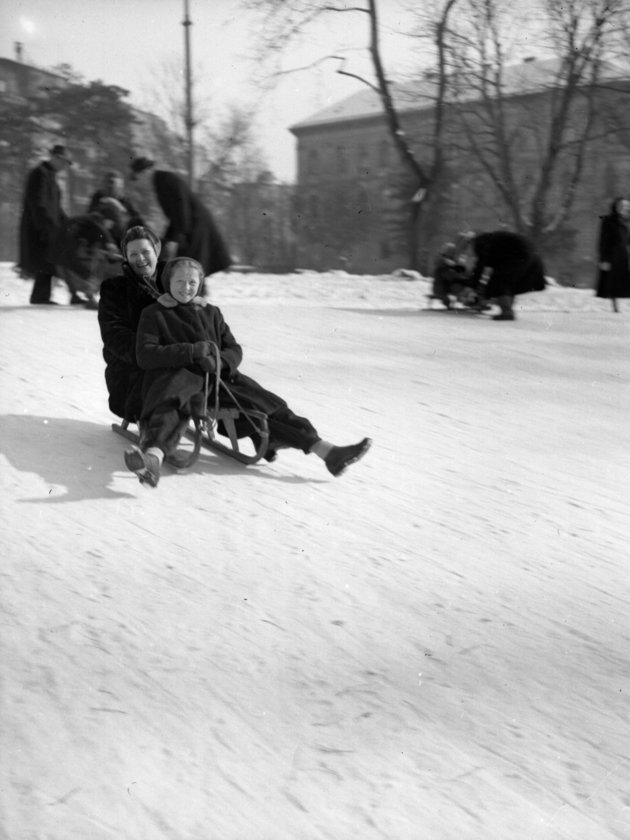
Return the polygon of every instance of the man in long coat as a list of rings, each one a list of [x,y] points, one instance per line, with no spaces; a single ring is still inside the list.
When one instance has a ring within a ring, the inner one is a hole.
[[[168,226],[162,238],[164,258],[171,259],[177,256],[186,256],[194,259],[202,265],[206,276],[226,269],[230,266],[231,260],[227,247],[210,211],[182,178],[172,172],[155,168],[153,161],[145,157],[136,157],[131,164],[131,179],[137,181],[150,178],[158,202],[162,211],[168,220]]]
[[[73,164],[64,145],[55,145],[50,151],[50,159],[42,162],[32,169],[27,178],[24,194],[22,215],[19,236],[19,258],[18,265],[24,275],[35,279],[30,298],[31,304],[51,304],[52,277],[54,273],[54,266],[50,259],[50,248],[67,217],[61,206],[61,191],[56,178],[57,173]]]

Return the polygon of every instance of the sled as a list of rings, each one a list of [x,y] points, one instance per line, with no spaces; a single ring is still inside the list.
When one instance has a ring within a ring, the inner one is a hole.
[[[197,416],[193,416],[183,434],[193,442],[193,447],[189,451],[180,447],[164,459],[167,464],[179,470],[191,467],[198,458],[202,447],[218,452],[234,459],[245,465],[256,464],[268,450],[269,434],[267,415],[263,412],[242,408],[218,373],[221,363],[218,347],[214,348],[217,373],[215,373],[213,386],[215,396],[213,408],[208,408],[209,382],[209,374],[205,374],[203,397],[203,404],[206,408],[205,412]],[[236,424],[237,420],[251,429],[251,436],[255,443],[255,451],[251,453],[244,452],[240,447]],[[140,434],[129,428],[131,422],[125,419],[120,423],[112,423],[113,431],[138,445]],[[236,405],[235,407],[220,407],[219,402],[219,395],[221,387],[229,393]],[[219,435],[219,427],[223,431]]]
[[[439,295],[430,293],[426,295],[427,301],[426,309],[433,310],[433,301],[439,301],[443,306],[443,311],[466,311],[475,314],[482,314],[489,311],[491,307],[490,303],[485,300],[481,301],[475,294],[466,294],[471,291],[467,286],[464,294],[460,293],[455,294],[451,293],[447,293],[448,304],[444,302],[444,297]]]

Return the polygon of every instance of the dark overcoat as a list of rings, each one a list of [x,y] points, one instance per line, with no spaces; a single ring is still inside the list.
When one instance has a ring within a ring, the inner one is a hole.
[[[96,213],[88,213],[69,218],[63,223],[53,239],[49,253],[51,260],[55,266],[70,269],[82,279],[88,279],[92,271],[92,264],[95,249],[103,249],[116,244],[105,225],[102,216]]]
[[[101,286],[98,313],[98,318],[103,344],[103,357],[106,363],[105,380],[109,395],[109,406],[112,413],[135,423],[140,417],[142,406],[142,384],[143,372],[136,361],[136,334],[142,311],[159,297],[160,291],[142,280],[124,262],[121,275],[104,281]],[[163,268],[164,263],[158,263],[158,275]]]
[[[168,171],[156,170],[153,174],[153,183],[157,200],[168,221],[168,226],[163,237],[163,242],[172,241],[178,244],[178,256],[186,256],[197,260],[202,266],[206,276],[227,269],[232,262],[227,247],[210,211],[180,176]]]
[[[611,213],[601,218],[599,241],[599,261],[610,263],[610,270],[599,270],[596,289],[596,296],[604,298],[625,298],[630,297],[630,234],[628,224],[616,211],[617,200],[612,204]]]
[[[33,168],[27,178],[23,199],[23,209],[20,226],[19,241],[19,266],[25,275],[32,276],[39,272],[53,272],[54,268],[49,253],[54,237],[67,217],[61,206],[61,191],[57,182],[55,169],[47,160]]]
[[[476,260],[472,275],[473,283],[479,282],[485,268],[492,268],[492,273],[485,291],[485,297],[492,298],[509,295],[513,296],[534,291],[543,291],[546,286],[544,265],[540,256],[531,242],[525,236],[509,231],[500,230],[479,234],[473,241],[473,247]]]
[[[210,341],[218,346],[221,360],[221,377],[228,387],[220,390],[219,399],[221,407],[238,405],[244,409],[254,409],[270,414],[287,406],[286,402],[238,370],[243,356],[242,348],[236,341],[219,308],[199,299],[189,304],[178,304],[169,295],[165,295],[142,311],[136,340],[136,355],[138,363],[145,371],[143,387],[143,417],[148,417],[159,406],[174,404],[182,410],[194,394],[203,391],[204,374],[193,358],[196,342]]]

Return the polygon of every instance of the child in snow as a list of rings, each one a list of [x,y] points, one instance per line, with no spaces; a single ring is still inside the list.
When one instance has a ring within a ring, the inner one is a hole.
[[[456,244],[452,242],[446,242],[442,247],[434,268],[434,276],[432,292],[432,297],[441,300],[447,309],[451,309],[451,295],[459,298],[465,288],[471,292],[467,300],[474,299],[474,293],[468,280],[466,265],[458,254],[458,250]]]
[[[371,443],[367,437],[355,445],[339,447],[322,440],[310,421],[295,415],[282,399],[237,370],[243,354],[218,308],[198,296],[204,277],[202,266],[194,260],[184,257],[170,261],[165,267],[160,281],[165,293],[141,312],[136,341],[136,355],[139,366],[144,370],[142,413],[140,419],[141,445],[125,451],[125,464],[144,482],[157,487],[163,457],[174,450],[194,410],[195,404],[203,390],[205,373],[216,374],[215,345],[219,352],[220,375],[243,408],[261,411],[267,415],[270,441],[264,458],[274,460],[279,448],[296,448],[308,453],[313,452],[321,458],[332,475],[337,476],[366,453]],[[222,391],[219,404],[234,405]]]

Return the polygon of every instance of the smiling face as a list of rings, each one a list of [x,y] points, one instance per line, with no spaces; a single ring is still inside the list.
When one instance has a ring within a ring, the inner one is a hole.
[[[173,270],[169,280],[170,294],[180,303],[188,303],[194,298],[198,291],[200,283],[199,271],[192,265],[184,263],[176,266]]]
[[[146,239],[138,239],[128,242],[125,251],[126,260],[129,264],[136,275],[145,278],[149,278],[153,276],[155,272],[157,264],[157,256],[154,247],[150,240]]]

